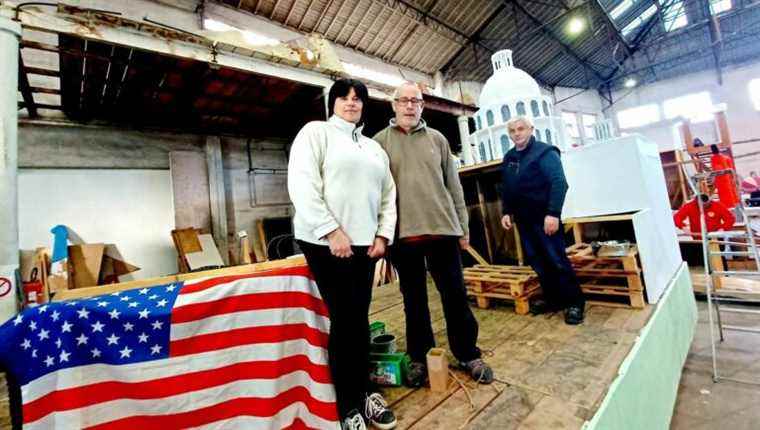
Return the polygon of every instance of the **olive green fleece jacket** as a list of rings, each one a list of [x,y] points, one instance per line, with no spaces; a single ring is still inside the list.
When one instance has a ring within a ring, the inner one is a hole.
[[[374,138],[388,154],[391,172],[396,183],[398,220],[397,225],[398,238],[402,238],[424,235],[443,235],[460,236],[469,234],[467,209],[455,161],[451,153],[448,141],[441,132],[426,126],[424,120],[408,134],[398,127],[393,118],[389,126],[377,133]]]

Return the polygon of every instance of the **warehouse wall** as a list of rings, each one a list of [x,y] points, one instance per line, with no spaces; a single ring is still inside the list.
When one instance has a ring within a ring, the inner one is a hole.
[[[209,232],[211,227],[208,180],[204,149],[206,136],[189,134],[140,131],[109,127],[78,125],[62,125],[24,121],[19,128],[19,169],[171,169],[172,187],[175,211],[175,226],[180,227],[193,226]],[[245,139],[222,137],[222,146],[229,240],[233,252],[237,255],[237,231],[247,230],[255,250],[259,248],[256,231],[256,220],[261,218],[287,216],[291,215],[284,175],[256,175],[255,181],[259,206],[253,208]],[[267,139],[252,141],[252,165],[257,168],[282,169],[287,168],[286,141]]]
[[[666,99],[700,91],[709,91],[714,104],[726,103],[727,107],[727,118],[731,136],[734,141],[760,139],[760,111],[756,110],[752,104],[748,89],[749,80],[760,78],[760,62],[742,67],[725,69],[723,76],[723,85],[718,84],[715,70],[696,73],[643,86],[632,91],[620,91],[613,94],[614,100],[618,100],[609,111],[615,116],[617,111],[650,103],[661,103]],[[681,141],[678,135],[673,133],[673,126],[671,121],[665,121],[637,129],[625,130],[629,132],[638,132],[657,142],[662,150],[672,149],[674,144]],[[709,144],[717,141],[717,134],[712,123],[695,124],[694,134]],[[740,174],[746,174],[751,170],[760,170],[760,156],[737,160],[737,168]],[[733,152],[737,155],[760,150],[760,142],[736,145]]]

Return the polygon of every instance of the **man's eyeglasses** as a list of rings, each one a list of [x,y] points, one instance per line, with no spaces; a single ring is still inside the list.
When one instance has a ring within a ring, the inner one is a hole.
[[[422,105],[424,101],[422,99],[414,98],[396,98],[395,101],[396,102],[401,105],[406,105],[410,103],[414,106],[418,106]]]

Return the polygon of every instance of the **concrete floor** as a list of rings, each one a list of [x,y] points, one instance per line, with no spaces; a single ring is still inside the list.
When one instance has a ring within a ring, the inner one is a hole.
[[[707,302],[698,300],[699,320],[694,340],[684,368],[671,427],[675,430],[693,430],[712,429],[735,430],[753,430],[760,429],[760,410],[757,406],[760,402],[760,334],[727,331],[725,341],[718,346],[719,370],[722,376],[746,380],[757,381],[759,385],[755,386],[726,381],[712,382],[712,366],[708,325]],[[760,327],[760,315],[752,315],[729,313],[723,313],[724,324]]]

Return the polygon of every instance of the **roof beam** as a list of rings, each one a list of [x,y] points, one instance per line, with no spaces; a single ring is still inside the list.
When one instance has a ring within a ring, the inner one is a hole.
[[[723,75],[721,66],[722,46],[723,45],[719,22],[716,16],[712,16],[709,0],[700,0],[699,5],[701,7],[704,14],[710,22],[709,26],[710,32],[710,38],[712,45],[712,53],[716,72],[719,86],[723,84]]]
[[[543,34],[560,46],[561,46],[564,51],[586,70],[592,74],[598,81],[604,81],[604,79],[600,73],[588,65],[585,59],[583,59],[567,44],[558,38],[551,29],[544,27],[540,20],[529,11],[517,0],[510,0],[510,2],[536,25],[541,28],[541,33]]]
[[[631,47],[622,35],[620,31],[612,20],[607,12],[602,5],[600,0],[596,0],[593,2],[601,13],[605,24],[613,35],[619,44],[623,47],[627,54],[631,54]]]
[[[483,21],[473,34],[467,37],[467,42],[458,49],[441,69],[442,73],[448,72],[458,57],[466,50],[469,45],[472,45],[475,50],[478,45],[490,53],[495,51],[483,44],[480,40],[480,35],[493,21],[506,7],[506,4],[502,3],[489,15],[487,19]]]

